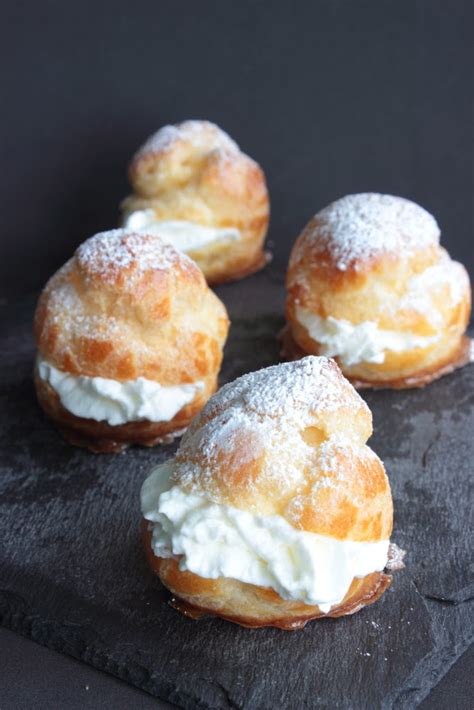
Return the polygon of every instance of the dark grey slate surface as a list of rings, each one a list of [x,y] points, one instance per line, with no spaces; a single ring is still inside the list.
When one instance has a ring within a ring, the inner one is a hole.
[[[384,460],[391,479],[397,513],[393,540],[408,550],[407,568],[396,575],[392,587],[378,603],[350,618],[312,623],[299,632],[242,629],[214,618],[192,623],[166,605],[167,594],[146,567],[138,533],[139,520],[138,489],[149,468],[174,452],[174,445],[154,450],[134,449],[117,456],[97,456],[66,446],[36,407],[30,374],[33,354],[30,326],[33,298],[14,305],[2,306],[3,364],[0,379],[0,433],[1,457],[0,492],[0,617],[3,624],[36,640],[114,674],[143,689],[186,708],[314,708],[413,708],[441,678],[472,640],[472,491],[474,396],[474,367],[468,367],[420,391],[364,393],[374,413],[375,430],[371,444]],[[280,275],[272,268],[257,276],[219,289],[234,321],[221,379],[229,380],[243,372],[270,364],[279,358],[275,335],[281,325],[283,294]]]

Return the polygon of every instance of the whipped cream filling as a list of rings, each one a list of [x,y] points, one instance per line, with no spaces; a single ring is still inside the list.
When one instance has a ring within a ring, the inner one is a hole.
[[[211,243],[223,242],[228,243],[239,240],[242,236],[239,229],[231,227],[218,228],[206,226],[183,220],[158,220],[151,208],[132,212],[125,218],[124,227],[137,231],[158,236],[170,243],[182,252],[189,252],[198,249]]]
[[[299,306],[296,306],[296,318],[300,324],[304,326],[311,338],[320,344],[320,354],[329,357],[337,356],[343,365],[350,366],[361,362],[378,363],[384,363],[386,351],[401,352],[428,347],[439,339],[439,335],[427,336],[420,336],[409,333],[380,329],[375,321],[365,321],[359,324],[355,324],[343,319],[336,319],[331,316],[323,318]]]
[[[40,378],[48,383],[58,395],[63,407],[76,416],[93,419],[97,421],[104,421],[113,426],[124,424],[128,422],[144,420],[155,422],[168,422],[187,404],[193,400],[197,392],[205,387],[202,382],[172,386],[164,386],[156,382],[141,377],[123,382],[99,377],[77,376],[59,370],[45,360],[39,355],[37,359],[37,368]]]
[[[343,540],[295,529],[280,515],[257,515],[230,506],[215,503],[199,495],[187,492],[172,482],[173,462],[169,461],[156,468],[144,482],[141,492],[142,516],[152,524],[152,551],[158,557],[179,559],[180,569],[190,571],[204,578],[227,577],[258,586],[272,588],[283,598],[318,606],[324,614],[342,601],[355,577],[363,577],[370,573],[383,570],[387,562],[389,541],[363,542]]]

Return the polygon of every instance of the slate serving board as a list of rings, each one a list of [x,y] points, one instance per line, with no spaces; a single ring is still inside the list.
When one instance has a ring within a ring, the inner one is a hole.
[[[427,694],[473,639],[472,604],[474,593],[472,558],[472,472],[474,457],[474,366],[469,366],[420,391],[363,393],[374,413],[375,431],[370,443],[384,461],[391,480],[396,512],[393,540],[407,550],[406,569],[396,574],[392,586],[379,602],[352,617],[310,623],[304,630],[291,633],[267,629],[247,630],[213,618],[195,622],[181,616],[166,604],[167,594],[147,568],[139,537],[139,488],[149,468],[173,454],[175,445],[150,450],[136,448],[119,455],[96,456],[65,444],[35,404],[31,374],[34,350],[30,331],[34,297],[1,307],[3,356],[0,378],[0,620],[3,625],[120,677],[154,695],[186,708],[412,708]],[[218,289],[230,312],[233,323],[222,374],[222,382],[278,361],[278,346],[275,337],[282,324],[283,275],[275,266],[256,276]]]

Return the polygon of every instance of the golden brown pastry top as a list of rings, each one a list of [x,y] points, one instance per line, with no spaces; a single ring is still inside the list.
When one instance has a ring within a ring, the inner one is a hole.
[[[122,381],[142,377],[168,385],[197,381],[210,373],[214,374],[220,363],[222,346],[227,335],[228,319],[224,305],[209,289],[201,272],[191,260],[158,237],[121,230],[114,230],[95,235],[80,246],[74,255],[49,281],[40,297],[35,316],[34,328],[38,348],[44,358],[59,369],[76,375],[99,376]]]
[[[123,202],[124,214],[140,209],[153,209],[159,220],[185,220],[207,226],[223,227],[230,226],[240,229],[245,239],[247,234],[260,236],[265,233],[269,216],[269,202],[264,174],[257,163],[241,151],[238,146],[224,131],[208,121],[190,120],[174,126],[165,126],[147,140],[132,159],[129,170],[129,177],[134,193]]]
[[[365,443],[372,431],[371,411],[342,374],[334,361],[312,356],[295,362],[287,363],[246,375],[225,386],[212,398],[184,436],[175,459],[175,481],[184,488],[219,503],[265,515],[281,514],[293,527],[342,539],[361,541],[375,541],[389,539],[392,523],[392,505],[389,485],[382,462]]]
[[[361,193],[346,196],[332,203],[315,215],[305,228],[294,250],[293,257],[296,261],[300,256],[311,257],[327,268],[334,268],[341,272],[350,271],[360,271],[371,267],[377,262],[392,255],[398,258],[405,255],[411,256],[437,247],[439,243],[440,230],[433,216],[420,206],[404,198],[376,193]]]
[[[367,193],[346,196],[326,207],[310,221],[296,242],[290,258],[287,279],[288,292],[287,313],[289,320],[293,320],[295,307],[300,306],[324,318],[346,319],[355,324],[375,320],[379,328],[430,336],[450,326],[454,307],[464,302],[463,312],[469,313],[470,291],[469,279],[463,266],[452,260],[439,243],[440,231],[435,219],[423,208],[405,199],[388,195]]]
[[[211,159],[237,160],[240,150],[237,144],[223,131],[211,122],[205,121],[189,120],[177,125],[166,125],[150,136],[133,157],[129,170],[130,181],[137,195],[152,197],[157,196],[161,192],[180,188],[194,177],[197,168],[202,167]]]

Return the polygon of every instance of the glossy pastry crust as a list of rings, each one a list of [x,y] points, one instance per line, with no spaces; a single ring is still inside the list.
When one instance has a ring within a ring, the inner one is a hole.
[[[321,612],[318,606],[307,605],[301,602],[282,599],[275,591],[227,578],[205,579],[188,571],[181,571],[177,560],[160,558],[155,556],[150,545],[151,534],[145,522],[143,528],[143,536],[148,562],[152,570],[172,594],[171,605],[185,615],[195,619],[208,615],[219,616],[227,620],[245,627],[276,627],[285,630],[296,630],[305,626],[309,621],[323,617],[332,618],[353,614],[362,608],[377,601],[390,585],[391,576],[382,572],[374,572],[361,579],[355,578],[342,602],[326,613]]]
[[[158,220],[182,220],[212,227],[233,227],[239,229],[242,239],[229,243],[210,243],[189,253],[205,274],[208,283],[215,284],[243,277],[262,268],[269,259],[263,248],[269,220],[269,200],[264,173],[258,164],[242,152],[234,141],[215,125],[206,121],[187,121],[176,126],[166,126],[149,139],[133,158],[129,170],[129,178],[134,192],[122,203],[124,217],[137,210],[152,209]]]
[[[350,196],[334,203],[313,218],[300,235],[291,254],[286,281],[287,295],[285,312],[288,326],[283,335],[283,355],[291,358],[324,352],[324,345],[312,338],[307,328],[298,321],[297,312],[300,307],[324,320],[329,317],[356,325],[369,321],[375,322],[380,329],[393,332],[401,336],[436,337],[435,342],[398,352],[386,350],[383,363],[364,362],[348,365],[335,356],[345,375],[358,387],[385,387],[396,388],[419,387],[469,362],[468,341],[464,334],[470,317],[471,297],[469,279],[463,266],[451,260],[448,254],[439,244],[439,230],[434,219],[418,206],[400,198],[370,194]],[[386,245],[370,248],[370,236],[364,241],[363,229],[366,224],[378,237],[386,227],[383,223],[384,207],[375,201],[380,198],[399,210],[387,228],[389,234]],[[339,214],[344,220],[354,207],[349,200],[367,198],[368,214],[356,224],[361,233],[352,232],[350,223],[345,234],[336,221]],[[372,199],[376,207],[370,207]]]
[[[158,238],[119,230],[94,236],[80,246],[73,257],[49,281],[39,299],[34,320],[34,330],[38,351],[45,360],[59,370],[76,376],[99,377],[124,382],[142,377],[166,386],[203,382],[203,389],[169,422],[136,421],[117,426],[75,416],[64,409],[52,387],[36,374],[35,381],[40,404],[63,432],[68,440],[96,451],[118,450],[134,443],[153,444],[183,430],[215,390],[229,323],[225,307],[208,287],[202,274],[192,261]]]
[[[382,462],[365,443],[372,432],[371,411],[341,373],[336,363],[325,358],[306,358],[293,364],[280,365],[245,376],[225,386],[211,399],[183,437],[175,459],[174,482],[187,492],[258,515],[279,515],[295,528],[344,541],[377,542],[389,539],[392,530],[393,510],[390,487]],[[208,579],[180,569],[177,560],[156,557],[150,546],[150,528],[144,520],[144,540],[150,565],[166,587],[178,598],[176,607],[187,614],[212,613],[247,626],[278,626],[282,628],[297,628],[313,618],[349,614],[377,600],[390,583],[390,578],[381,571],[354,580],[343,601],[324,615],[317,606],[282,599],[275,591],[228,578]]]

